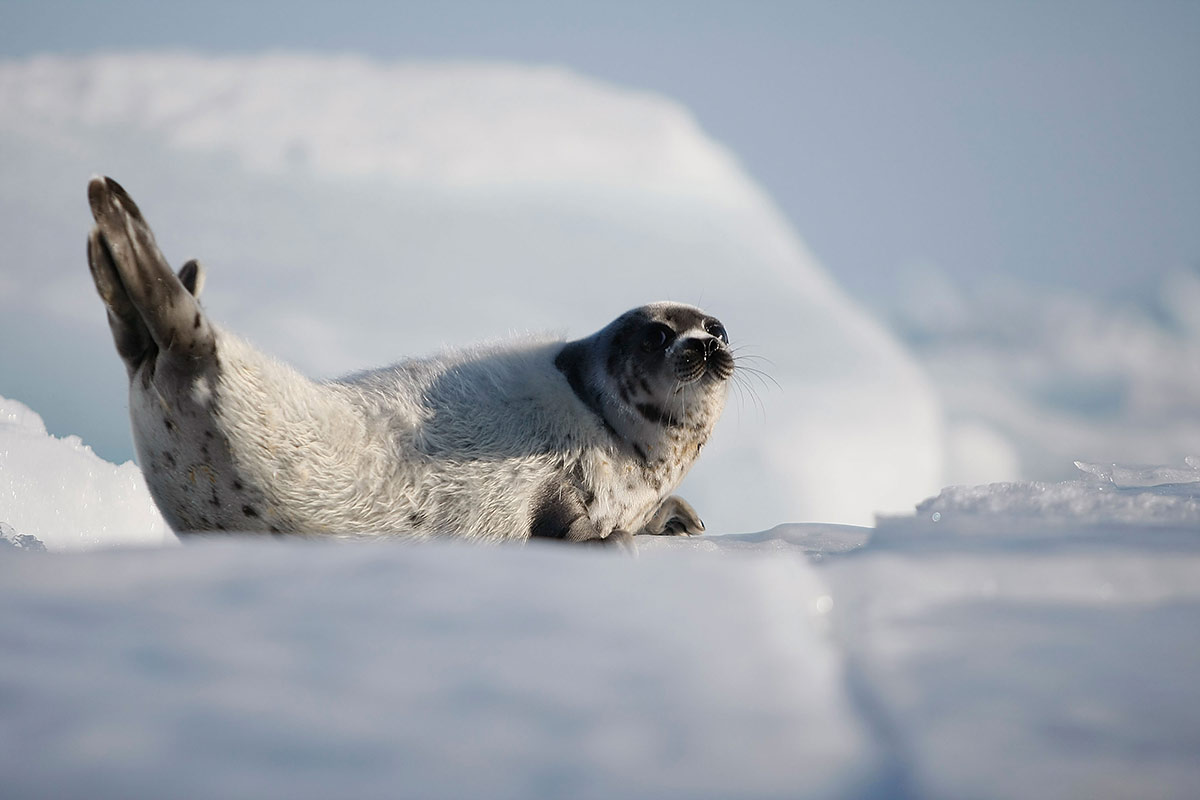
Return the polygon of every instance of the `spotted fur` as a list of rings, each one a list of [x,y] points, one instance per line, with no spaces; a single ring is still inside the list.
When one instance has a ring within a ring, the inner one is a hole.
[[[497,540],[537,537],[629,544],[631,533],[700,533],[704,525],[689,504],[670,495],[694,461],[721,412],[733,363],[719,321],[690,306],[662,302],[630,311],[591,337],[573,342],[526,339],[456,350],[329,382],[314,382],[211,323],[197,301],[205,276],[198,262],[187,262],[177,276],[170,270],[136,204],[112,179],[94,178],[88,188],[95,224],[88,241],[88,264],[107,311],[116,347],[127,367],[135,446],[154,500],[176,531],[234,531],[291,534],[365,535],[369,534],[450,535]]]

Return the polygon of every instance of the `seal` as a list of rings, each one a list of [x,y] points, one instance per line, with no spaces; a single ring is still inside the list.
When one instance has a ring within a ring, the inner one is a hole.
[[[116,181],[98,176],[89,182],[88,197],[95,223],[88,236],[88,264],[130,383],[129,404],[135,448],[154,501],[177,533],[225,531],[342,536],[394,535],[426,536],[451,535],[484,540],[520,540],[535,537],[631,546],[633,534],[694,535],[705,529],[693,507],[672,493],[697,458],[722,410],[734,363],[725,329],[717,319],[692,306],[662,301],[631,310],[588,338],[567,342],[528,338],[458,349],[331,381],[317,383],[216,326],[198,303],[206,273],[196,260],[173,273],[137,205]]]

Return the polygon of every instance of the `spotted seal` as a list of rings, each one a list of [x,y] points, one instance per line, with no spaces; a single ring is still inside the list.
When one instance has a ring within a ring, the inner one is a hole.
[[[136,204],[118,183],[96,176],[87,191],[95,225],[88,236],[88,263],[130,382],[130,409],[135,447],[153,497],[171,527],[180,532],[238,531],[349,536],[378,534],[451,535],[495,541],[539,537],[630,546],[633,533],[697,535],[705,527],[689,503],[671,494],[693,464],[722,411],[734,363],[725,329],[717,319],[692,306],[662,301],[631,310],[588,338],[568,342],[528,339],[457,349],[328,382],[314,382],[213,324],[199,303],[205,272],[195,260],[172,272]]]

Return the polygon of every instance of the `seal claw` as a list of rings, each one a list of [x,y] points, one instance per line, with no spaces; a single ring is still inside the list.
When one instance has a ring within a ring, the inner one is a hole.
[[[641,535],[671,535],[694,536],[702,534],[705,530],[705,525],[693,507],[685,500],[677,495],[672,495],[666,498],[639,533]]]

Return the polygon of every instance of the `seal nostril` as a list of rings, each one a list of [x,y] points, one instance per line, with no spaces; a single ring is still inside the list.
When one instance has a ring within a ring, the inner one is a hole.
[[[693,362],[706,359],[708,352],[704,343],[696,339],[689,339],[680,346],[680,358],[687,362]]]

